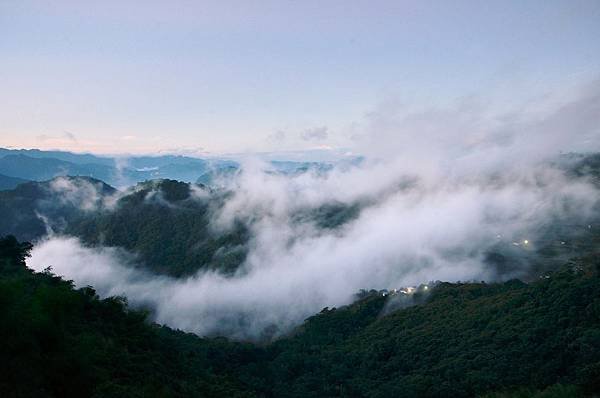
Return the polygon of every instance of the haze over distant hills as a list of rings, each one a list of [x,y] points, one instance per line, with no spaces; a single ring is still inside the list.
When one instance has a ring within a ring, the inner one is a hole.
[[[13,177],[8,176],[0,174],[0,191],[3,190],[13,189],[18,185],[22,183],[27,182],[27,180],[19,178]]]
[[[89,154],[77,154],[59,151],[21,150],[14,150],[0,149],[0,173],[10,176],[30,180],[41,181],[50,179],[57,176],[83,176],[95,178],[117,186],[125,186],[149,179],[156,178],[171,178],[189,182],[194,181],[212,168],[230,166],[233,162],[216,160],[207,160],[182,156],[169,156],[120,158],[101,157]]]
[[[175,155],[115,157],[80,154],[62,151],[44,151],[36,149],[10,149],[0,148],[0,174],[22,180],[44,181],[59,176],[82,176],[96,178],[114,186],[123,187],[147,180],[160,178],[177,180],[187,182],[199,182],[211,185],[234,174],[240,168],[240,163],[234,159],[213,157],[203,158]],[[327,171],[335,162],[295,161],[267,160],[275,173],[294,174],[310,171]],[[352,157],[347,160],[348,164],[360,161],[358,157]],[[16,185],[7,181],[6,187],[13,187]],[[0,184],[0,190],[4,186]]]

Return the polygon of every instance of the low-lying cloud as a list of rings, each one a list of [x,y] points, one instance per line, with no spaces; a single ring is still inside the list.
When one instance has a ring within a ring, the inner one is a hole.
[[[80,286],[93,285],[103,295],[125,295],[132,304],[151,307],[156,321],[203,335],[224,335],[238,339],[253,339],[285,333],[322,308],[348,304],[361,288],[395,288],[436,280],[498,280],[529,275],[527,260],[503,272],[484,261],[491,247],[526,254],[545,243],[544,228],[548,223],[583,223],[597,213],[598,189],[584,177],[576,179],[548,161],[557,159],[560,151],[581,148],[598,149],[600,86],[596,84],[577,99],[547,114],[496,121],[490,126],[477,116],[447,111],[406,118],[380,114],[372,117],[370,131],[360,139],[370,143],[371,158],[350,168],[336,168],[324,174],[309,172],[291,177],[266,172],[260,162],[248,162],[229,186],[233,193],[212,217],[212,228],[227,230],[236,222],[246,223],[252,232],[247,259],[235,276],[227,277],[214,272],[202,272],[185,280],[152,276],[129,266],[130,259],[117,249],[84,247],[74,238],[54,237],[35,246],[28,264],[37,271],[52,266],[55,273],[66,276]],[[331,203],[361,208],[356,216],[334,228],[321,228],[314,222],[299,222],[295,215],[304,209],[315,209]]]

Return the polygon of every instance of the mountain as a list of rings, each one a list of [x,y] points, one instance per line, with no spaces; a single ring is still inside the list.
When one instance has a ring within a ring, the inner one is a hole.
[[[298,176],[305,173],[312,173],[318,175],[323,175],[335,168],[333,163],[302,162],[290,161],[269,161],[267,165],[266,173],[291,177]],[[236,163],[227,163],[223,162],[217,167],[211,167],[195,181],[198,183],[215,187],[221,187],[234,180],[240,175],[241,171],[240,165]]]
[[[465,284],[438,283],[424,304],[381,315],[388,298],[374,294],[346,308],[325,310],[306,321],[292,337],[275,342],[270,348],[274,356],[266,373],[272,376],[267,382],[276,396],[325,396],[464,397],[477,396],[494,391],[525,389],[521,396],[534,396],[533,390],[546,388],[556,383],[564,384],[550,388],[563,392],[563,396],[579,396],[597,392],[600,385],[600,282],[599,276],[600,264],[597,253],[593,256],[578,259],[529,285],[516,280],[500,284],[469,283]]]
[[[307,162],[285,161],[271,161],[270,164],[273,168],[275,173],[278,173],[286,175],[297,175],[308,172],[312,172],[318,174],[324,174],[334,168],[332,163],[314,162]]]
[[[12,191],[0,191],[0,234],[12,234],[23,240],[33,241],[51,233],[75,236],[88,246],[107,246],[125,249],[136,257],[134,266],[143,267],[153,273],[180,277],[192,275],[201,270],[216,270],[227,275],[233,274],[245,260],[251,243],[251,230],[267,209],[256,209],[258,213],[239,218],[227,228],[215,227],[215,218],[235,195],[234,191],[169,180],[152,180],[140,183],[123,191],[118,191],[101,181],[86,177],[60,177],[44,182],[32,182],[21,185]],[[508,275],[530,278],[554,269],[571,257],[581,253],[589,253],[599,242],[592,237],[600,220],[598,211],[583,221],[561,221],[548,219],[529,232],[536,237],[534,245],[524,245],[504,239],[492,240],[483,249],[484,261],[490,272],[501,278]],[[377,205],[377,200],[366,199],[345,203],[332,201],[314,206],[295,209],[290,215],[290,221],[296,226],[305,226],[316,231],[335,230],[358,218],[364,210]]]
[[[384,310],[395,297],[374,291],[364,292],[354,304],[340,308],[325,309],[308,319],[290,335],[270,344],[256,345],[230,342],[222,338],[204,339],[150,323],[146,313],[128,309],[123,298],[99,299],[92,287],[75,290],[71,284],[47,272],[35,273],[26,268],[24,261],[31,246],[8,237],[0,239],[0,376],[0,392],[3,396],[182,397],[206,396],[261,397],[474,397],[595,397],[600,388],[600,265],[598,253],[573,260],[557,270],[528,285],[515,279],[501,284],[467,283],[462,284],[438,283],[428,291],[419,290],[419,304],[389,312]]]
[[[4,157],[10,155],[23,155],[32,158],[51,158],[77,164],[97,164],[109,166],[114,165],[114,161],[111,157],[98,156],[90,154],[83,154],[64,151],[45,151],[37,149],[10,149],[0,148],[0,157]]]
[[[101,300],[91,287],[75,290],[71,282],[65,281],[49,273],[34,273],[25,267],[24,260],[31,245],[8,238],[0,239],[0,380],[0,397],[219,397],[251,397],[255,395],[234,378],[235,367],[246,363],[241,357],[248,349],[244,345],[216,340],[208,340],[149,323],[145,312],[128,309],[124,299],[115,297]]]
[[[577,177],[589,177],[596,186],[600,187],[600,153],[595,153],[597,154],[593,154],[582,156],[577,156],[574,165],[571,165],[570,169],[572,174]]]
[[[19,178],[13,177],[8,176],[0,174],[0,191],[5,190],[10,190],[15,188],[19,184],[27,182],[27,180]]]
[[[178,276],[193,274],[200,269],[218,269],[224,273],[232,273],[243,261],[246,254],[246,244],[249,238],[246,226],[238,223],[230,230],[218,232],[211,229],[210,216],[223,204],[228,193],[212,193],[207,187],[170,180],[153,180],[141,183],[123,193],[102,182],[88,177],[58,177],[44,182],[30,182],[20,185],[14,190],[0,191],[0,235],[12,234],[23,240],[34,241],[50,233],[61,233],[76,236],[89,245],[106,245],[124,248],[137,255],[140,263],[153,272]]]
[[[124,191],[120,191],[100,181],[87,177],[58,177],[47,181],[22,184],[12,191],[0,191],[0,236],[10,234],[22,240],[34,241],[50,233],[64,234],[78,237],[84,243],[91,246],[102,245],[123,248],[136,255],[139,264],[155,273],[180,277],[194,274],[201,269],[213,269],[229,275],[235,272],[245,259],[248,249],[250,220],[236,222],[229,228],[214,228],[211,221],[234,193],[224,190],[213,190],[201,184],[192,184],[171,180],[152,180],[140,183]],[[304,209],[297,212],[294,219],[298,223],[314,223],[321,228],[336,228],[357,217],[361,206],[347,206],[340,203]]]
[[[211,168],[201,175],[196,181],[196,183],[214,187],[218,187],[223,186],[237,177],[240,172],[240,169],[238,165],[229,165],[219,168]]]
[[[64,176],[68,175],[75,176],[84,176],[91,177],[107,181],[115,179],[115,170],[113,167],[99,164],[77,164],[53,158],[35,158],[20,154],[18,155],[8,155],[0,158],[0,173],[24,179],[39,181],[48,180],[57,176]]]
[[[19,185],[13,190],[0,191],[0,235],[9,234],[16,235],[19,239],[33,241],[42,237],[52,231],[61,231],[72,220],[76,217],[100,208],[105,205],[104,200],[115,194],[116,190],[101,181],[85,177],[60,177],[44,182],[27,182]]]
[[[237,175],[241,165],[236,161],[231,159],[210,158],[206,159],[175,155],[113,157],[74,153],[62,151],[44,151],[36,149],[21,149],[17,150],[0,148],[0,174],[36,181],[44,181],[59,176],[83,176],[96,178],[115,186],[128,186],[150,179],[171,179],[187,182],[196,182],[209,185],[229,180]],[[345,159],[338,162],[314,162],[273,160],[267,162],[271,173],[293,176],[308,172],[325,173],[331,170],[336,163],[344,167],[354,164],[356,159]]]
[[[250,232],[268,209],[257,209],[255,214],[246,214],[244,219],[239,218],[227,228],[215,227],[215,217],[237,193],[226,188],[218,187],[217,180],[211,180],[213,187],[165,179],[158,179],[142,182],[120,191],[101,181],[90,177],[60,177],[41,182],[31,182],[20,185],[13,190],[0,191],[0,235],[11,234],[22,240],[34,241],[50,233],[64,234],[77,237],[85,244],[91,246],[109,246],[124,249],[135,256],[135,266],[141,266],[153,273],[180,277],[192,275],[200,270],[217,270],[227,275],[233,274],[246,259],[252,237]],[[507,275],[531,278],[553,269],[579,253],[589,253],[599,242],[592,237],[600,222],[599,208],[594,213],[582,221],[547,219],[528,232],[535,236],[535,245],[523,245],[508,239],[491,240],[483,249],[484,261],[490,272],[501,278]],[[322,230],[335,230],[358,218],[364,210],[379,203],[374,192],[374,197],[344,203],[335,201],[294,209],[289,220],[296,226],[305,226],[318,233]],[[596,157],[569,158],[564,166],[573,178],[592,179],[600,174]],[[235,165],[221,166],[211,178],[234,178],[240,171]],[[24,155],[8,155],[1,159],[24,158],[38,162],[51,162],[62,166],[65,162],[54,159],[40,159],[28,158]],[[176,164],[188,167],[187,161],[178,157],[165,157],[166,166]],[[148,165],[152,158],[140,158],[136,166]],[[284,169],[288,172],[294,168],[287,163]]]
[[[229,164],[229,162],[214,160],[208,160],[179,156],[171,156],[116,158],[96,156],[89,154],[79,154],[57,151],[23,150],[10,150],[0,148],[0,172],[7,175],[35,181],[44,181],[59,176],[85,176],[100,179],[110,184],[121,186],[130,185],[153,178],[169,178],[192,182],[205,172],[208,167],[219,168],[221,163]]]
[[[133,167],[129,166],[117,167],[118,162],[114,161],[98,163],[77,163],[50,157],[42,157],[37,153],[35,158],[24,154],[10,154],[0,157],[0,173],[28,180],[43,181],[59,176],[83,176],[97,178],[112,184],[121,185],[129,185],[149,179],[168,177],[186,181],[195,181],[207,168],[208,161],[198,159],[182,161],[172,163],[156,162],[162,166],[156,166],[147,159],[133,160],[139,167]],[[175,161],[169,157],[168,160]],[[66,156],[62,158],[72,158]],[[139,166],[145,164],[147,166]]]
[[[245,259],[249,237],[247,226],[237,222],[231,230],[218,231],[211,228],[211,217],[225,202],[226,192],[213,192],[204,186],[185,183],[172,180],[153,180],[139,184],[119,198],[114,207],[91,214],[84,214],[67,225],[63,233],[79,237],[87,245],[96,245],[100,244],[120,247],[138,255],[141,263],[152,272],[177,276],[191,275],[200,269],[216,269],[227,274],[234,272]]]

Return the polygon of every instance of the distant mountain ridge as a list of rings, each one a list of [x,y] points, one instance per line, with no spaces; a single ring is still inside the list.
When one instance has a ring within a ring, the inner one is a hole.
[[[0,173],[16,177],[30,180],[41,181],[48,180],[54,177],[63,175],[84,176],[101,179],[105,181],[109,181],[113,179],[113,168],[109,166],[98,164],[78,164],[54,158],[35,158],[20,154],[15,155],[11,154],[0,158]]]
[[[37,181],[48,180],[58,176],[80,176],[96,178],[116,186],[126,186],[150,179],[167,177],[190,182],[194,181],[207,170],[208,166],[214,162],[209,160],[169,156],[153,158],[145,157],[126,159],[114,159],[97,157],[93,155],[81,155],[61,152],[27,151],[14,151],[0,150],[0,174],[23,179]],[[219,167],[220,162],[216,161],[216,167]]]
[[[197,182],[210,185],[235,177],[241,165],[233,159],[209,158],[199,158],[176,155],[113,157],[74,153],[62,151],[44,151],[36,149],[10,149],[0,148],[0,174],[25,180],[44,181],[60,176],[80,176],[96,178],[117,187],[130,186],[149,179],[170,179],[188,182]],[[325,173],[333,168],[333,162],[314,162],[273,160],[268,162],[273,172],[285,175],[296,175],[307,172]]]
[[[4,190],[8,190],[16,188],[19,184],[27,182],[28,180],[15,177],[8,176],[6,175],[0,174],[0,191]]]
[[[91,154],[82,154],[63,151],[48,151],[36,149],[12,149],[0,148],[0,157],[11,155],[24,155],[33,158],[52,158],[78,164],[88,164],[90,163],[108,165],[114,165],[114,160],[109,157],[98,156]]]

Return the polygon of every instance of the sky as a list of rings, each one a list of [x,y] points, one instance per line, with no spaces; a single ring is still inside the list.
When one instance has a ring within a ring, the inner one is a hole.
[[[102,153],[218,153],[352,148],[361,153],[355,138],[372,115],[383,109],[440,109],[464,106],[486,106],[492,114],[502,114],[525,106],[538,107],[557,101],[600,76],[600,1],[350,1],[104,1],[100,2],[0,0],[0,147],[56,149]]]

